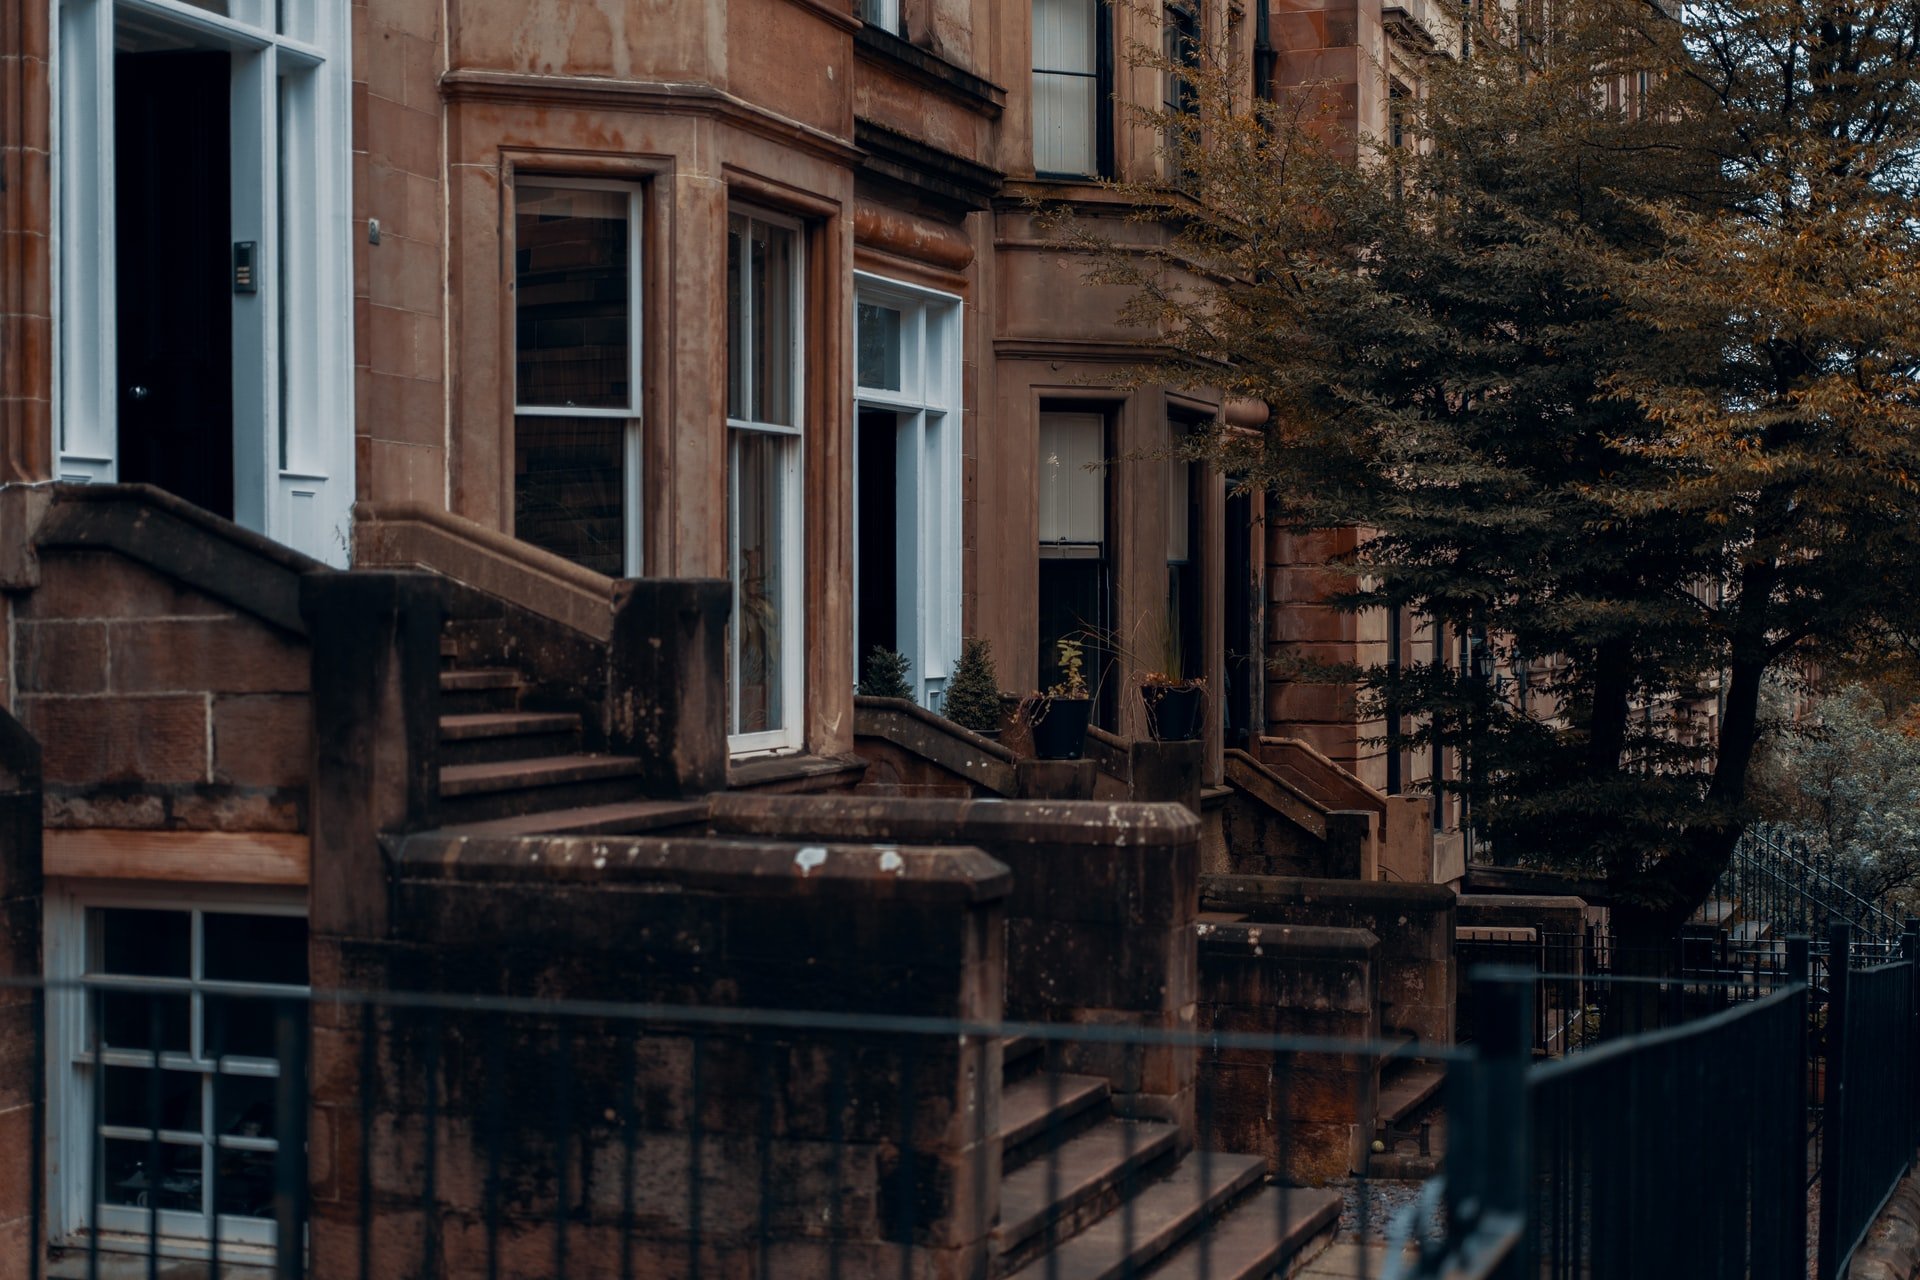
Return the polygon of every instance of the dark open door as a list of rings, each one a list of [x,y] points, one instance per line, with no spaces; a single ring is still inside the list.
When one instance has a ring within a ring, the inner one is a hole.
[[[115,61],[115,141],[119,479],[157,485],[211,512],[232,518],[234,505],[231,193],[229,55],[223,51],[119,53]]]

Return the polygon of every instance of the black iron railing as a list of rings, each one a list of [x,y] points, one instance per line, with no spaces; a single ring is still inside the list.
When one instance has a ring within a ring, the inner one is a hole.
[[[1823,1082],[1826,1113],[1824,1152],[1820,1167],[1818,1278],[1828,1280],[1845,1275],[1852,1255],[1913,1160],[1920,1127],[1920,1023],[1916,1023],[1916,952],[1920,950],[1920,932],[1910,920],[1904,930],[1905,961],[1853,969],[1851,929],[1843,923],[1833,925],[1829,943],[1829,1002],[1824,1023],[1827,1052]]]
[[[1472,977],[1482,1053],[1455,1069],[1449,1083],[1450,1122],[1456,1135],[1447,1174],[1454,1257],[1433,1265],[1501,1277],[1738,1277],[1744,1280],[1801,1280],[1805,1264],[1805,1192],[1800,1176],[1805,986],[1797,983],[1664,1029],[1627,1034],[1579,1053],[1543,1061],[1534,1058],[1536,973],[1483,967]],[[1645,979],[1599,979],[1615,988],[1645,985]],[[1509,1242],[1490,1253],[1489,1239]]]
[[[1803,933],[1813,938],[1817,949],[1824,945],[1833,923],[1844,922],[1852,926],[1855,950],[1887,961],[1896,958],[1904,923],[1865,893],[1843,861],[1811,847],[1806,841],[1764,826],[1754,826],[1743,835],[1715,889],[1714,898],[1735,905],[1743,918],[1755,927],[1748,932],[1778,940],[1790,933]]]
[[[46,1126],[25,1149],[0,1151],[0,1183],[35,1187],[27,1233],[0,1237],[24,1254],[0,1257],[0,1276],[88,1275],[200,1276],[247,1264],[278,1277],[778,1277],[795,1275],[880,1280],[945,1271],[1068,1276],[1099,1254],[1106,1274],[1130,1280],[1167,1264],[1202,1280],[1245,1274],[1249,1247],[1267,1249],[1277,1267],[1345,1216],[1347,1233],[1390,1245],[1353,1256],[1353,1280],[1380,1277],[1383,1260],[1435,1249],[1436,1220],[1376,1213],[1362,1156],[1346,1196],[1277,1179],[1299,1148],[1327,1139],[1304,1124],[1265,1129],[1250,1155],[1244,1121],[1313,1097],[1358,1111],[1371,1105],[1380,1067],[1406,1044],[1212,1030],[1198,1032],[452,996],[214,991],[228,1017],[264,1034],[239,1046],[196,1015],[189,1026],[169,1022],[175,986],[124,979],[33,985],[24,997],[0,984],[0,1013],[19,1013],[37,1042],[19,1061],[52,1063],[52,1081],[33,1080],[29,1101]],[[1444,1064],[1459,1055],[1438,1047],[1420,1056]]]

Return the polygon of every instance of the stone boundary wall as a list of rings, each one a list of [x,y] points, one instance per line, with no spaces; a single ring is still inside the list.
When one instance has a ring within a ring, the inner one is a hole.
[[[1202,909],[1243,915],[1251,922],[1367,929],[1380,943],[1378,987],[1383,1034],[1411,1034],[1421,1045],[1445,1046],[1454,1042],[1457,975],[1454,954],[1455,894],[1444,886],[1260,876],[1203,876],[1201,880]]]
[[[756,1275],[764,1240],[771,1275],[823,1275],[830,1246],[847,1275],[895,1274],[907,1221],[913,1275],[960,1278],[984,1266],[998,1185],[999,1043],[958,1037],[588,1020],[446,1011],[382,1010],[366,1025],[359,1007],[325,1003],[314,1008],[311,1136],[313,1274],[352,1275],[358,1267],[363,1113],[368,1127],[376,1275],[484,1275],[489,1203],[495,1205],[502,1274],[546,1274],[565,1220],[568,1268],[581,1275],[620,1275],[623,1251],[637,1275],[679,1275],[697,1238],[703,1274]],[[386,937],[314,937],[315,988],[414,991],[996,1021],[1001,1013],[1006,868],[973,848],[817,846],[790,842],[567,837],[492,840],[425,834],[391,844],[392,929]],[[838,1196],[838,1220],[823,1222],[817,1208]]]
[[[1198,1090],[1202,1140],[1216,1149],[1264,1156],[1272,1176],[1289,1183],[1319,1185],[1364,1167],[1377,1101],[1376,1061],[1371,1047],[1351,1054],[1278,1055],[1259,1049],[1204,1049],[1200,1055]],[[1370,930],[1244,922],[1200,923],[1198,1021],[1205,1030],[1255,1035],[1337,1037],[1373,1044],[1380,1036],[1378,981],[1383,944]]]
[[[1200,821],[1183,805],[1085,801],[909,800],[875,796],[785,797],[727,794],[713,797],[712,821],[714,833],[782,839],[961,844],[979,847],[1012,870],[1006,909],[1006,1013],[1011,1020],[1185,1031],[1193,1026]],[[1194,1053],[1164,1045],[1104,1045],[1055,1043],[1048,1048],[1053,1068],[1106,1077],[1117,1114],[1176,1120],[1191,1134]]]

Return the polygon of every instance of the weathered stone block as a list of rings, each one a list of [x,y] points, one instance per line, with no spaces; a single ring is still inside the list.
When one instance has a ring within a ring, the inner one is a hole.
[[[202,694],[146,697],[22,697],[17,705],[23,721],[42,744],[46,782],[92,787],[113,783],[156,784],[203,782],[208,776],[206,701]]]
[[[304,788],[311,768],[312,740],[311,700],[304,695],[224,695],[213,698],[213,777],[216,782],[257,787]]]

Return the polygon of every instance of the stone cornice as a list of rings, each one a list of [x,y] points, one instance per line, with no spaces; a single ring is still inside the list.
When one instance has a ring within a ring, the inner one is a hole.
[[[989,119],[998,119],[1002,114],[1007,93],[1005,89],[879,27],[863,26],[855,33],[854,42],[857,59],[875,64],[948,98]]]
[[[954,214],[988,208],[1003,179],[999,171],[868,120],[855,119],[855,140],[865,154],[861,174],[907,190],[943,211]]]
[[[761,107],[711,85],[698,82],[624,80],[590,76],[546,75],[456,68],[441,78],[441,95],[447,103],[482,102],[543,107],[714,118],[837,163],[855,165],[863,153],[848,140]]]

